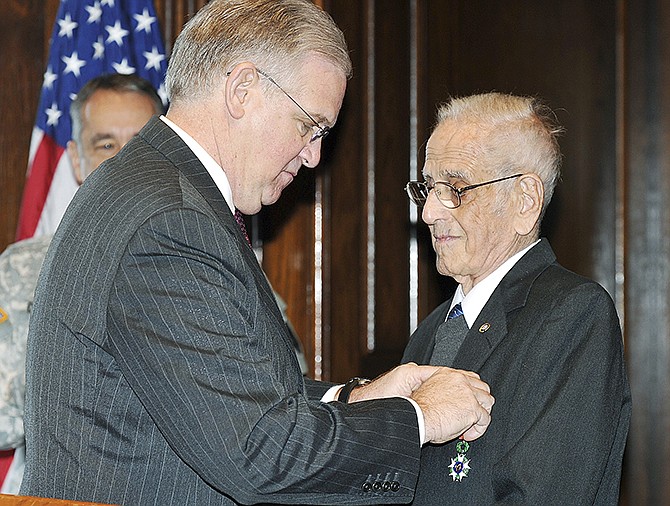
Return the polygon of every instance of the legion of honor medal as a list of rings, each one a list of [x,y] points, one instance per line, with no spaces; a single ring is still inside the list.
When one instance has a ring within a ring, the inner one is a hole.
[[[470,469],[470,461],[466,456],[466,454],[469,449],[469,443],[464,440],[460,440],[456,445],[457,457],[451,459],[451,464],[448,466],[450,470],[450,475],[454,481],[462,481],[463,478],[467,476]]]

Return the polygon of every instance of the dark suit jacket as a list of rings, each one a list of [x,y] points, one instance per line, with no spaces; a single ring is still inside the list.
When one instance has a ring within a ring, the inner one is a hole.
[[[492,413],[492,423],[483,437],[473,442],[467,454],[471,469],[461,482],[452,480],[448,467],[457,455],[454,442],[441,446],[424,446],[415,505],[473,504],[577,505],[582,504],[617,505],[622,459],[631,412],[631,399],[624,364],[619,323],[611,298],[598,284],[566,270],[559,265],[548,242],[544,240],[528,251],[501,281],[468,333],[454,361],[453,367],[477,371],[490,386],[496,401]],[[433,349],[436,328],[445,319],[449,305],[446,301],[421,323],[408,344],[403,360],[428,363]]]
[[[121,152],[89,177],[77,194],[53,240],[39,281],[28,343],[26,416],[27,466],[22,494],[124,504],[193,505],[270,502],[320,504],[362,504],[410,501],[418,474],[420,445],[415,411],[407,400],[396,398],[350,405],[318,402],[326,386],[303,380],[291,340],[264,274],[209,174],[183,141],[156,117]]]

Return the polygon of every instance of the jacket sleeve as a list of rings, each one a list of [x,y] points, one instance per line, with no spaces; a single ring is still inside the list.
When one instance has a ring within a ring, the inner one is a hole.
[[[299,504],[360,504],[408,502],[412,497],[417,478],[420,447],[415,410],[408,401],[398,398],[352,404],[322,403],[311,396],[319,389],[312,381],[306,389],[291,343],[283,332],[273,300],[258,281],[235,240],[218,221],[200,212],[180,209],[155,215],[136,233],[123,256],[108,306],[108,352],[113,355],[129,384],[172,449],[206,482],[241,503],[273,502]]]

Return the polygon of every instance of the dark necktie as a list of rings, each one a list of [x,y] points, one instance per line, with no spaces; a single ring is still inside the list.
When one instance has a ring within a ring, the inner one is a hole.
[[[459,303],[452,308],[445,322],[441,323],[436,332],[435,345],[430,361],[431,365],[451,366],[456,355],[469,329],[463,315],[461,304]]]
[[[234,215],[235,219],[243,234],[246,239],[247,243],[251,246],[251,244],[246,228],[242,213],[238,210],[236,208]]]

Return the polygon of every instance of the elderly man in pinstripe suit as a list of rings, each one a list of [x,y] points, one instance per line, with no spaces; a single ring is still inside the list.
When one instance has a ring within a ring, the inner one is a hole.
[[[476,375],[432,366],[404,365],[365,385],[357,378],[341,388],[304,379],[274,296],[235,218],[236,209],[249,215],[274,202],[303,165],[313,168],[319,161],[321,140],[336,121],[351,68],[343,36],[327,15],[306,0],[211,0],[187,25],[174,46],[167,83],[172,104],[166,117],[155,117],[122,151],[87,179],[69,208],[49,250],[39,282],[28,342],[26,415],[27,465],[22,494],[124,504],[364,504],[409,502],[417,482],[421,444],[438,443],[460,436],[471,441],[487,428],[493,399]]]

